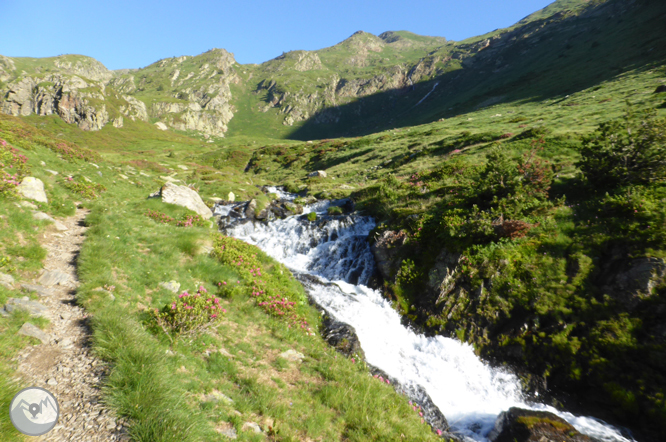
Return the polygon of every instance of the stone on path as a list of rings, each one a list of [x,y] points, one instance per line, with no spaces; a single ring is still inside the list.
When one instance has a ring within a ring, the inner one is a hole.
[[[174,280],[170,280],[172,281],[165,282],[161,282],[160,281],[159,286],[165,289],[174,293],[177,293],[180,288],[181,284]]]
[[[31,317],[39,317],[43,316],[48,312],[48,308],[38,302],[29,300],[27,296],[20,298],[9,298],[6,303],[4,308],[6,312],[10,313],[14,311],[23,310],[28,312]]]
[[[39,340],[44,344],[48,344],[50,340],[50,336],[46,333],[34,325],[26,321],[17,333],[23,335],[35,338]]]
[[[47,214],[43,212],[34,212],[33,215],[33,219],[40,220],[45,220],[53,222],[55,222],[55,221],[52,217]]]
[[[71,279],[69,274],[56,270],[51,271],[47,269],[40,277],[37,282],[42,285],[47,287],[51,287],[57,285],[67,285],[70,283]]]
[[[289,361],[296,362],[302,362],[302,360],[305,356],[303,354],[292,349],[290,349],[280,354],[280,358],[281,357]]]
[[[13,286],[15,282],[13,277],[10,275],[4,273],[0,273],[0,285],[1,285],[8,289],[13,289]]]
[[[52,289],[40,285],[34,284],[22,283],[21,288],[30,292],[35,292],[38,296],[43,297],[52,296],[54,293]]]
[[[174,204],[185,207],[197,213],[207,220],[213,216],[212,211],[206,205],[196,191],[188,187],[176,185],[172,183],[168,182],[162,187],[161,191],[162,201],[166,203]]]
[[[43,182],[39,179],[34,177],[25,177],[17,188],[18,192],[25,198],[34,200],[40,202],[48,203],[48,199],[44,190],[44,186]]]

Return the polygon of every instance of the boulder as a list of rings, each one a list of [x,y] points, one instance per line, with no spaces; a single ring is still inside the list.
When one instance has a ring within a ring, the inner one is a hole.
[[[48,203],[48,200],[44,188],[44,184],[40,179],[32,177],[25,177],[22,181],[17,188],[18,192],[25,198],[34,200],[39,202]]]
[[[224,394],[214,389],[211,393],[204,396],[204,401],[207,402],[223,402],[228,404],[232,404],[234,401],[230,398]]]
[[[47,214],[43,212],[34,212],[33,215],[33,219],[40,220],[44,220],[48,221],[55,222],[55,221],[52,217]]]
[[[179,291],[181,284],[174,280],[170,280],[172,281],[165,282],[161,282],[160,281],[159,286],[165,289],[174,293],[176,293]]]
[[[196,191],[186,186],[181,186],[168,182],[161,188],[161,193],[162,201],[166,203],[174,204],[185,207],[199,214],[205,221],[213,216],[212,211],[206,205]]]
[[[26,322],[22,326],[17,333],[23,335],[35,338],[39,340],[44,344],[48,344],[50,340],[50,336],[46,333],[34,325],[30,323]]]
[[[359,339],[353,326],[336,320],[331,317],[327,314],[324,314],[322,323],[324,339],[339,352],[349,357],[356,355],[362,359],[366,359],[364,353],[361,347]]]
[[[654,93],[661,93],[666,92],[666,84],[662,84],[657,87]]]
[[[163,130],[164,131],[168,129],[168,128],[165,124],[161,122],[156,122],[155,125],[159,130]]]
[[[456,288],[455,285],[458,268],[458,264],[462,256],[457,253],[451,253],[444,249],[438,256],[435,263],[428,273],[427,287],[430,293],[434,294],[437,298],[438,303],[447,296]]]
[[[43,297],[54,295],[54,291],[52,289],[45,287],[41,285],[24,283],[20,285],[24,291],[36,293],[38,296]]]
[[[319,177],[323,178],[327,177],[327,173],[324,171],[320,170],[309,173],[307,176],[310,177]]]
[[[15,282],[13,277],[10,275],[4,273],[0,273],[0,285],[1,285],[8,289],[13,289],[13,286]]]
[[[252,431],[257,434],[261,434],[262,432],[261,428],[257,423],[251,422],[245,422],[242,427],[242,431]]]
[[[493,429],[487,436],[491,442],[592,442],[589,437],[581,434],[571,425],[561,418],[552,413],[540,411],[527,410],[513,407],[498,416]]]
[[[651,296],[654,288],[666,278],[666,264],[663,259],[651,257],[649,258],[641,258],[629,259],[622,262],[622,268],[609,271],[603,289],[625,307],[629,309],[633,309],[637,306],[641,299],[646,298]]]
[[[47,307],[35,301],[30,301],[28,297],[26,296],[21,298],[9,298],[6,303],[4,308],[6,312],[10,313],[14,311],[22,310],[26,311],[33,317],[38,317],[45,316],[48,310]]]
[[[247,204],[244,210],[245,216],[248,218],[253,219],[255,214],[255,210],[257,206],[257,203],[255,199],[251,199]]]
[[[51,271],[47,270],[40,277],[37,282],[43,286],[48,287],[52,287],[58,285],[66,286],[70,285],[71,279],[70,275],[66,273],[56,270]]]
[[[234,193],[230,191],[227,198],[227,201],[232,202],[236,201],[235,200],[235,195]]]
[[[305,357],[303,354],[292,349],[290,349],[280,354],[280,357],[289,361],[294,362],[302,362],[303,358]]]
[[[387,230],[382,232],[371,247],[371,250],[374,256],[378,270],[381,275],[385,280],[390,281],[395,275],[399,267],[398,251],[400,246],[404,245],[408,235],[403,231],[399,232]]]

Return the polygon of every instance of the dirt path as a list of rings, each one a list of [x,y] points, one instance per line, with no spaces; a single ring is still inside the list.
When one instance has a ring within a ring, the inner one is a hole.
[[[82,221],[89,212],[79,208],[75,215],[61,221],[67,227],[66,231],[49,231],[44,234],[42,245],[48,252],[43,273],[32,284],[39,285],[47,294],[40,297],[39,302],[48,308],[47,316],[52,323],[46,331],[50,336],[49,343],[24,348],[18,356],[19,372],[27,384],[45,388],[53,393],[59,403],[60,409],[59,421],[54,429],[36,440],[49,441],[129,441],[122,421],[118,419],[101,402],[100,386],[108,368],[92,354],[89,341],[90,330],[87,324],[86,312],[75,304],[75,290],[78,285],[76,270],[76,259],[84,238],[85,228]]]

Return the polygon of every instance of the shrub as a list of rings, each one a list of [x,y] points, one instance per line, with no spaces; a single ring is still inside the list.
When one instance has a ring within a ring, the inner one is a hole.
[[[219,321],[226,310],[219,305],[220,299],[214,296],[208,294],[207,290],[201,285],[195,294],[190,294],[186,291],[181,294],[171,303],[166,305],[160,310],[154,309],[153,314],[154,318],[158,324],[171,339],[171,333],[179,336],[185,334],[196,334],[213,325]]]
[[[656,118],[655,110],[648,110],[636,116],[629,108],[624,118],[600,124],[597,130],[590,136],[584,139],[581,151],[582,158],[578,164],[585,177],[593,186],[605,189],[622,185],[635,184],[642,184],[662,180],[666,174],[666,118]]]
[[[149,210],[144,214],[158,223],[169,224],[181,227],[206,226],[206,221],[199,215],[184,215],[180,221],[167,215],[161,212],[153,210]]]
[[[71,177],[66,177],[62,183],[63,186],[72,192],[82,196],[88,199],[95,199],[99,197],[101,193],[106,191],[106,187],[101,184],[90,183],[86,182],[86,183],[76,181]]]
[[[328,214],[331,215],[342,215],[344,211],[343,211],[342,207],[338,206],[330,206],[327,210]]]
[[[311,212],[307,214],[307,219],[311,222],[312,222],[316,221],[317,217],[317,216],[316,212]]]

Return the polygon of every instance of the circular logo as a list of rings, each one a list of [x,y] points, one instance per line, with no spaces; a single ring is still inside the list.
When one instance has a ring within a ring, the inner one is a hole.
[[[42,435],[50,431],[56,425],[59,415],[59,407],[57,401],[51,392],[39,387],[30,387],[22,390],[16,394],[10,404],[10,415],[11,421],[15,428],[22,433],[31,436],[37,436]]]

